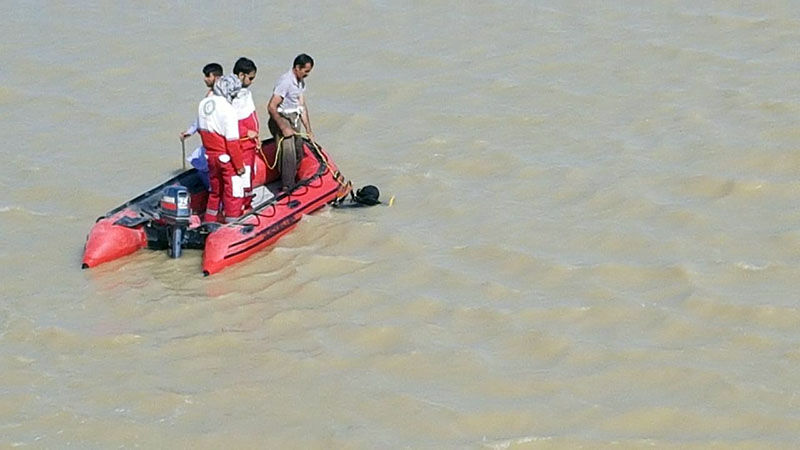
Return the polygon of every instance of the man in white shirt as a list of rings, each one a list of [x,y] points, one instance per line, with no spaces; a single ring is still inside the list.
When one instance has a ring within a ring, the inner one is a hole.
[[[283,138],[281,152],[281,179],[284,190],[291,190],[295,185],[295,180],[298,166],[303,157],[303,140],[294,133],[300,132],[301,122],[309,138],[313,139],[309,116],[304,94],[306,86],[305,79],[310,73],[314,65],[313,59],[308,54],[300,54],[294,60],[292,69],[282,75],[276,82],[272,96],[267,106],[269,117],[268,126],[273,136],[277,141]]]

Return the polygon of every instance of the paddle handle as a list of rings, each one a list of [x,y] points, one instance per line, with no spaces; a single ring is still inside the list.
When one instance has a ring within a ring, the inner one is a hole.
[[[185,170],[186,168],[186,159],[185,140],[183,139],[181,139],[182,155],[182,169]]]

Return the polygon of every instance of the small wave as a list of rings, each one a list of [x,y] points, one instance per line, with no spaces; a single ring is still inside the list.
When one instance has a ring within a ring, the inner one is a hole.
[[[69,215],[54,213],[44,212],[32,210],[24,207],[18,206],[0,206],[0,214],[6,213],[13,214],[19,214],[28,216],[39,217],[55,217],[61,220],[68,220],[73,221],[78,219],[78,217],[74,215]]]
[[[39,216],[41,217],[46,216],[50,216],[50,214],[34,211],[23,207],[17,206],[4,206],[0,208],[0,213],[14,212],[18,212],[35,216]]]
[[[704,22],[737,28],[759,26],[763,26],[768,24],[775,19],[761,15],[754,16],[742,14],[728,13],[718,12],[714,13],[708,12],[697,12],[693,13],[684,13],[683,16],[689,19],[699,20]]]
[[[497,450],[507,449],[517,445],[528,444],[536,442],[548,441],[552,441],[554,439],[550,436],[531,436],[525,437],[505,440],[488,443],[485,443],[484,446],[490,448]]]
[[[762,271],[767,269],[771,266],[769,264],[761,265],[757,265],[744,262],[738,262],[734,265],[738,268],[747,271]]]
[[[717,322],[741,325],[749,327],[757,326],[774,330],[778,329],[785,330],[795,330],[800,324],[800,310],[795,305],[765,304],[759,304],[737,303],[725,298],[705,295],[692,295],[684,301],[685,310],[703,319],[713,320]],[[768,341],[763,341],[770,345]]]
[[[759,180],[751,180],[733,179],[703,175],[699,175],[682,179],[674,182],[670,188],[676,193],[685,197],[692,198],[699,200],[717,200],[727,197],[746,198],[768,195],[774,186]]]

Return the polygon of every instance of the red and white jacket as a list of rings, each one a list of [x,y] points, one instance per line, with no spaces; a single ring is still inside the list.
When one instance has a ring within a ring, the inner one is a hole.
[[[246,88],[242,88],[232,102],[232,106],[236,112],[238,123],[239,135],[243,146],[248,147],[255,146],[257,141],[253,139],[247,139],[247,131],[252,130],[259,133],[259,122],[254,102],[250,91]]]
[[[198,130],[201,136],[203,144],[210,155],[217,155],[221,153],[228,154],[234,167],[238,171],[244,167],[239,140],[239,126],[235,110],[229,102],[222,96],[212,95],[201,100],[198,107]]]

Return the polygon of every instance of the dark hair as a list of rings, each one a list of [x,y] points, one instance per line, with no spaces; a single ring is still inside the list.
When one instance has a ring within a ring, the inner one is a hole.
[[[257,67],[253,61],[245,57],[240,57],[236,62],[233,69],[233,73],[236,75],[243,73],[247,74],[254,71],[257,71]]]
[[[312,57],[304,53],[301,53],[295,58],[293,63],[293,67],[303,67],[310,62],[312,69],[314,65],[314,61]]]
[[[203,67],[203,72],[205,76],[209,76],[209,75],[213,74],[217,76],[222,76],[223,74],[223,69],[221,65],[217,63],[210,63]]]

